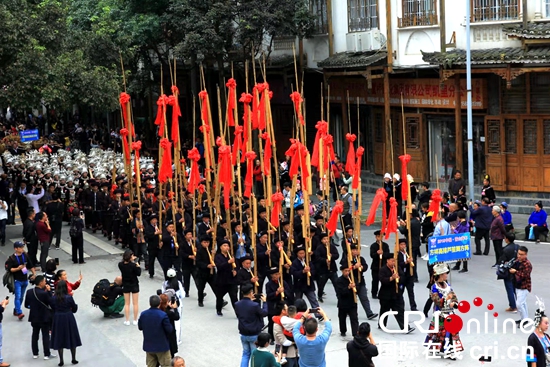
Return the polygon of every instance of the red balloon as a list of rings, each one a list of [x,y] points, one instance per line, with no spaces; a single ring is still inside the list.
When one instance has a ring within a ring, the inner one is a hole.
[[[471,307],[469,302],[467,301],[460,301],[458,305],[458,309],[461,313],[465,313],[469,312],[470,308]]]
[[[463,326],[463,322],[460,316],[456,315],[453,314],[445,318],[444,323],[445,330],[446,330],[452,334],[456,334],[457,333],[461,330]]]
[[[494,305],[492,304],[488,304],[487,307],[488,310],[490,311],[494,309]]]
[[[483,303],[483,301],[480,297],[476,297],[473,301],[473,302],[476,307],[480,307]]]

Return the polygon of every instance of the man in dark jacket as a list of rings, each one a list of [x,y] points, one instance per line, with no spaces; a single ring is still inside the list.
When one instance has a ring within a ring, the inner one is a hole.
[[[171,358],[169,340],[169,335],[173,332],[173,328],[168,317],[167,313],[159,309],[160,303],[160,296],[154,295],[149,298],[150,309],[141,312],[138,322],[138,329],[142,331],[144,339],[143,344],[143,349],[146,353],[146,362],[147,366],[157,366],[166,367],[170,365]]]
[[[337,279],[336,284],[338,302],[337,302],[340,333],[342,337],[345,337],[347,330],[346,319],[349,315],[352,331],[352,335],[356,335],[358,330],[358,320],[357,303],[355,299],[355,294],[356,288],[350,277],[350,270],[347,266],[343,265],[340,268],[342,275]]]
[[[401,220],[399,230],[401,233],[407,237],[407,244],[410,239],[412,248],[412,254],[410,254],[412,260],[416,265],[417,261],[417,257],[421,257],[420,246],[421,248],[421,224],[419,218],[419,214],[417,210],[413,209],[411,214],[410,221],[410,227],[411,239],[408,238],[409,233],[408,228],[405,221]],[[413,272],[413,281],[418,283],[418,278],[417,269],[415,265]]]
[[[36,229],[36,225],[34,220],[35,216],[35,212],[33,208],[29,208],[27,214],[27,218],[24,222],[23,229],[23,238],[26,245],[27,245],[29,258],[33,264],[38,265],[37,255],[38,249],[38,238]],[[40,265],[45,266],[45,263]]]
[[[519,249],[519,245],[515,244],[515,237],[514,233],[506,233],[505,240],[506,246],[503,248],[501,256],[498,263],[500,264],[504,263],[508,263],[512,260],[517,258],[517,253]],[[508,277],[503,279],[505,288],[507,295],[509,306],[505,311],[510,312],[517,312],[516,295],[513,281],[514,277],[511,273]]]
[[[184,241],[180,245],[180,252],[182,259],[183,286],[186,294],[185,297],[189,297],[190,283],[191,276],[192,276],[196,286],[197,282],[197,276],[196,255],[197,251],[195,239],[193,237],[193,230],[190,228],[186,228],[184,231]]]
[[[28,321],[31,323],[32,329],[31,345],[33,354],[33,358],[38,358],[39,352],[38,341],[40,333],[42,334],[42,339],[44,355],[44,359],[50,359],[50,357],[55,357],[55,355],[51,355],[50,350],[49,334],[52,317],[52,312],[49,304],[50,294],[50,288],[46,283],[46,279],[41,275],[37,275],[34,281],[35,287],[26,291],[24,304],[25,308],[30,309]]]
[[[388,244],[382,241],[381,230],[374,231],[376,242],[372,243],[370,247],[370,256],[372,260],[371,264],[372,284],[371,292],[373,300],[378,298],[379,282],[379,270],[386,264],[386,260],[383,255],[390,252]]]
[[[489,207],[489,201],[486,197],[482,202],[481,206],[477,209],[474,209],[470,204],[469,208],[471,215],[475,216],[475,237],[476,251],[473,255],[481,255],[481,239],[483,238],[485,241],[485,246],[484,250],[483,255],[488,255],[490,250],[490,232],[491,224],[494,218],[492,212],[491,207]]]
[[[318,278],[317,282],[318,286],[318,298],[319,302],[323,303],[323,295],[326,284],[330,280],[337,294],[336,281],[338,279],[336,261],[339,257],[339,252],[335,245],[331,244],[330,238],[327,233],[322,233],[320,236],[321,243],[315,251],[315,266]]]
[[[117,276],[112,284],[111,282],[109,288],[107,295],[105,306],[100,306],[101,311],[104,312],[104,317],[114,319],[123,317],[124,315],[120,313],[124,306],[124,301],[122,285],[122,276]]]
[[[453,179],[449,180],[448,187],[448,191],[452,202],[455,202],[459,194],[459,190],[462,188],[466,189],[466,181],[462,178],[460,170],[455,170],[454,176]]]
[[[240,367],[248,367],[252,351],[256,348],[255,343],[257,338],[264,326],[264,319],[268,313],[267,309],[266,296],[261,294],[260,300],[264,303],[261,305],[255,301],[255,296],[253,291],[254,287],[251,285],[247,285],[242,287],[243,299],[239,301],[235,304],[235,310],[237,315],[239,332],[243,349],[242,357]]]
[[[147,242],[147,250],[149,255],[148,262],[149,260],[148,269],[150,278],[154,278],[155,266],[155,259],[157,259],[159,263],[162,267],[162,259],[160,250],[159,246],[160,240],[159,236],[163,235],[162,234],[162,230],[159,226],[158,221],[158,214],[151,214],[149,218],[149,223],[145,225],[144,234],[145,238]]]
[[[373,366],[372,358],[378,356],[378,351],[371,333],[370,325],[366,322],[359,325],[358,333],[355,335],[353,340],[347,343],[347,349],[349,358],[348,367],[358,367]]]
[[[411,311],[417,311],[417,306],[415,301],[414,290],[414,275],[410,274],[411,263],[413,263],[413,258],[407,252],[407,239],[401,238],[403,239],[399,239],[399,244],[398,265],[403,274],[402,278],[400,280],[400,284],[403,288],[403,294],[406,288],[407,291]]]
[[[61,201],[58,194],[54,193],[52,196],[52,200],[47,204],[45,210],[50,222],[51,228],[52,230],[50,234],[50,243],[52,243],[54,237],[56,237],[55,247],[58,249],[60,247],[63,218],[64,205]]]
[[[295,299],[301,298],[305,295],[308,299],[312,308],[318,308],[319,304],[315,295],[315,285],[313,280],[315,276],[315,269],[311,261],[308,266],[305,261],[306,253],[305,247],[302,245],[297,245],[294,250],[296,255],[291,267],[291,271],[293,278],[295,297]],[[309,279],[309,285],[308,282],[308,277]]]

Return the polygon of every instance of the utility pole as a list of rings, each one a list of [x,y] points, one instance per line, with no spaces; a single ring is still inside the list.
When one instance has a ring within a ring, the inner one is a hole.
[[[468,158],[468,184],[470,200],[473,200],[474,196],[474,173],[473,142],[472,109],[472,92],[471,69],[471,32],[470,28],[471,16],[471,2],[466,0],[466,67],[467,87],[466,85],[467,93],[467,136]]]

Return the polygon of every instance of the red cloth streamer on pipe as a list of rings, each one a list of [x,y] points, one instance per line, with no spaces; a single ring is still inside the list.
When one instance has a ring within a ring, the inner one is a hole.
[[[348,133],[347,135],[346,133],[346,139],[349,143],[345,169],[350,174],[354,174],[356,170],[355,167],[355,152],[354,143],[356,139],[356,135]]]
[[[356,152],[356,156],[357,160],[355,164],[355,170],[353,176],[352,187],[353,191],[358,189],[361,172],[362,162],[362,157],[364,153],[364,148],[361,146],[359,146]]]
[[[300,161],[296,155],[298,148],[298,144],[297,140],[293,139],[290,139],[291,145],[287,151],[285,153],[286,156],[288,156],[292,157],[290,166],[289,171],[289,176],[291,179],[298,174],[299,166]]]
[[[315,127],[316,127],[317,131],[314,143],[312,156],[311,157],[311,166],[318,167],[319,165],[319,145],[320,139],[324,137],[325,133],[326,135],[328,131],[328,123],[325,121],[318,121]]]
[[[437,220],[438,215],[441,209],[441,203],[442,201],[441,192],[439,189],[435,189],[432,193],[430,205],[428,211],[428,212],[432,212],[432,222],[436,222]]]
[[[208,106],[208,95],[207,91],[203,90],[203,91],[199,92],[199,97],[201,101],[201,117],[202,119],[204,124],[209,125],[210,125],[209,119]]]
[[[401,161],[401,168],[402,176],[401,174],[402,182],[401,188],[402,192],[402,197],[404,201],[407,201],[408,197],[409,184],[407,175],[407,166],[410,161],[411,161],[411,156],[407,154],[404,155],[398,156]]]
[[[254,161],[256,158],[256,153],[253,151],[249,151],[245,153],[245,157],[247,161],[247,168],[244,186],[245,186],[244,198],[245,197],[250,198],[251,192],[252,192],[253,180],[253,167]]]
[[[332,236],[335,232],[337,227],[339,216],[343,212],[344,208],[344,204],[342,201],[338,200],[333,208],[332,211],[330,218],[327,224],[326,223],[326,228],[330,231],[328,236]]]
[[[273,204],[273,206],[271,214],[270,223],[275,227],[279,227],[280,223],[279,220],[280,214],[282,210],[282,201],[284,200],[284,196],[281,192],[277,192],[271,196],[271,200]]]
[[[158,133],[159,137],[162,137],[164,132],[165,124],[165,115],[167,98],[165,94],[163,94],[158,98],[157,103],[158,108],[157,111],[157,115],[155,121],[155,125],[159,126]]]
[[[293,102],[295,108],[296,114],[302,126],[305,126],[305,122],[301,111],[301,104],[303,101],[301,94],[299,92],[295,91],[290,96],[290,97]]]
[[[162,138],[160,141],[160,145],[163,150],[162,161],[161,167],[159,169],[158,178],[160,183],[166,183],[168,179],[172,177],[172,169],[171,142],[166,138]]]
[[[385,194],[386,196],[385,189],[381,188],[376,191],[376,192],[375,196],[371,205],[367,219],[365,223],[368,227],[374,223],[376,215],[379,205],[385,201]]]
[[[267,133],[263,133],[261,137],[265,140],[264,157],[264,167],[263,171],[265,176],[271,176],[271,169],[272,151],[271,140],[268,133],[266,132]]]
[[[139,165],[140,157],[140,151],[142,147],[142,142],[140,141],[135,141],[137,142],[133,142],[131,146],[135,153],[134,164],[134,170],[136,177],[137,178],[140,173]]]
[[[128,104],[131,98],[129,94],[125,92],[122,92],[119,99],[122,110],[124,123],[125,123],[125,128],[128,129]]]
[[[258,118],[258,124],[257,128],[261,131],[265,130],[266,126],[266,105],[265,96],[269,91],[269,85],[266,81],[265,83],[261,83],[257,84],[257,90],[260,98],[258,112],[259,113]]]
[[[249,130],[249,125],[248,123],[250,115],[250,104],[253,100],[253,96],[248,93],[242,93],[239,102],[243,103],[244,105],[243,124],[244,128],[243,137],[243,144],[242,142],[243,152],[246,148],[248,143],[248,137],[252,134]],[[245,162],[244,161],[244,154],[241,155],[241,163]]]
[[[129,133],[128,129],[124,128],[120,130],[120,134],[122,137],[123,146],[125,155],[126,164],[129,164],[130,162],[130,151],[129,147],[128,138],[127,138]]]
[[[398,228],[397,223],[397,208],[398,204],[395,198],[391,197],[390,200],[390,211],[389,213],[387,225],[387,229],[385,235],[385,239],[389,239],[391,233],[396,233]]]
[[[232,165],[236,165],[237,164],[237,160],[239,153],[243,148],[242,135],[244,130],[244,126],[237,126],[235,127],[235,131],[234,133],[235,137],[233,145],[232,160]],[[244,160],[244,153],[241,157],[241,160]]]
[[[322,162],[325,171],[329,169],[329,166],[330,162],[334,162],[335,158],[335,154],[334,150],[333,143],[334,140],[332,135],[328,134],[326,134],[324,138],[324,146],[325,150],[323,156],[324,162]]]
[[[181,117],[181,111],[179,105],[179,99],[178,101],[179,91],[176,86],[172,86],[173,95],[168,98],[168,104],[172,106],[172,118],[171,135],[171,139],[174,145],[177,145],[179,138],[179,117]]]
[[[252,119],[251,117],[252,125],[252,130],[254,130],[258,128],[258,123],[259,115],[258,117],[259,111],[259,105],[260,101],[259,98],[258,83],[257,85],[253,87],[253,91],[252,112]]]
[[[236,86],[237,86],[236,82],[234,78],[230,78],[226,84],[226,86],[228,89],[228,103],[227,112],[228,126],[235,126],[234,111],[236,107]]]
[[[224,202],[224,206],[227,211],[230,206],[229,198],[230,196],[232,181],[231,149],[229,145],[223,145],[218,148],[219,168],[219,172],[218,172],[220,184],[223,184]]]
[[[191,162],[191,173],[189,179],[188,191],[193,192],[197,189],[200,182],[200,174],[198,165],[198,161],[201,159],[198,149],[195,147],[188,151],[188,157]]]
[[[300,167],[302,175],[302,181],[303,179],[302,187],[303,191],[309,192],[308,179],[310,175],[309,168],[307,165],[307,159],[308,151],[306,147],[301,143],[298,143],[298,149],[300,161]]]
[[[381,226],[382,234],[383,234],[386,229],[387,213],[386,202],[388,198],[388,194],[384,189],[383,194],[384,194],[382,204],[382,228]]]

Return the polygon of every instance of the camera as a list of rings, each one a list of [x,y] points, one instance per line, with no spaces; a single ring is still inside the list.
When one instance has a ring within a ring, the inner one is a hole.
[[[176,296],[172,296],[171,299],[171,303],[176,303]]]
[[[318,312],[318,308],[310,308],[309,311],[309,313],[316,313]]]

